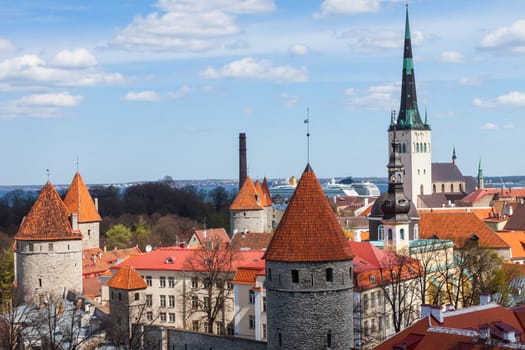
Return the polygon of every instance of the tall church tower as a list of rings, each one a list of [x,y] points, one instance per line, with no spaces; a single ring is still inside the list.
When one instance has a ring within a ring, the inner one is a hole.
[[[264,255],[266,262],[267,332],[267,350],[300,349],[350,349],[353,344],[353,309],[352,264],[354,255],[313,171],[308,164],[282,219]]]
[[[405,191],[408,198],[417,206],[417,195],[432,194],[431,134],[431,130],[425,113],[425,120],[423,123],[418,109],[413,59],[412,52],[408,12],[408,5],[406,8],[406,17],[404,47],[404,53],[402,77],[401,99],[399,113],[397,119],[392,114],[391,123],[388,131],[389,137],[389,145],[392,145],[394,131],[397,130],[396,136],[399,142],[399,151],[402,163],[405,167]]]

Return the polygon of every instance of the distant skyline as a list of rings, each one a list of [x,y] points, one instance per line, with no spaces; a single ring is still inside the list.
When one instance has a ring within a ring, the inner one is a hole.
[[[68,0],[3,2],[0,17],[0,123],[2,131],[0,185],[45,184],[49,168],[51,183],[69,183],[78,168],[86,183],[115,183],[162,179],[165,175],[176,179],[238,178],[238,133],[247,134],[248,173],[253,178],[281,178],[300,175],[306,164],[306,110],[310,111],[310,162],[318,177],[385,177],[388,156],[387,131],[391,109],[399,109],[405,10],[405,1],[391,0],[245,0],[69,1]],[[414,0],[408,2],[420,114],[427,113],[432,132],[432,161],[449,163],[455,146],[458,164],[464,175],[475,175],[481,158],[485,176],[525,175],[521,153],[525,143],[525,1],[514,0]]]

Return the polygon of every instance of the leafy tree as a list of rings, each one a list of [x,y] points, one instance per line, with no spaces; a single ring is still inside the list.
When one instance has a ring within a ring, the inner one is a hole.
[[[1,251],[0,256],[0,311],[6,303],[4,302],[11,300],[13,297],[14,266],[14,255],[12,249],[5,248]]]
[[[151,241],[151,227],[143,216],[138,216],[137,222],[134,226],[133,231],[133,237],[135,244],[139,246],[140,249],[144,250],[146,245],[148,245]]]
[[[129,248],[131,242],[132,234],[131,229],[121,224],[117,224],[110,229],[106,232],[106,245],[110,248],[116,247],[121,249],[125,248]]]

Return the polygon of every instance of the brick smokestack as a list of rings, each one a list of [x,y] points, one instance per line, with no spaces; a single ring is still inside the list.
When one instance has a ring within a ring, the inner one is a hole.
[[[246,147],[246,134],[244,133],[240,133],[239,136],[239,190],[247,177],[247,168]]]

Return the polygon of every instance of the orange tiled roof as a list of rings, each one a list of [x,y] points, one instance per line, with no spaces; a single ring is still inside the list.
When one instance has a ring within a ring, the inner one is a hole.
[[[268,246],[273,234],[272,232],[252,232],[248,231],[247,233],[238,232],[232,237],[231,244],[235,249],[246,250],[265,250]]]
[[[420,238],[432,238],[436,236],[440,239],[449,239],[453,241],[456,246],[462,246],[466,240],[470,239],[475,235],[479,238],[479,246],[487,248],[509,248],[510,246],[482,221],[474,214],[470,212],[440,212],[435,211],[431,212],[420,212]]]
[[[96,208],[93,200],[79,172],[77,172],[74,177],[64,200],[64,203],[71,213],[78,213],[78,222],[82,223],[89,222],[98,222],[102,220]]]
[[[22,222],[20,227],[15,237],[16,240],[60,240],[81,239],[83,235],[78,231],[73,231],[69,219],[70,214],[54,187],[49,181],[43,188],[28,214]]]
[[[124,266],[119,269],[111,279],[108,283],[108,287],[127,290],[132,290],[143,289],[147,288],[147,284],[132,266]]]
[[[208,241],[212,241],[213,243],[217,243],[224,244],[223,248],[230,243],[230,239],[227,233],[224,228],[210,228],[212,229],[200,230],[194,230],[194,233],[201,244],[203,244]],[[206,232],[206,234],[203,233]]]
[[[261,197],[258,201],[258,195],[255,187],[250,177],[247,176],[237,195],[232,202],[229,209],[232,210],[259,210],[263,209],[261,199]]]
[[[488,207],[448,207],[444,208],[418,208],[417,211],[419,213],[433,212],[452,213],[472,213],[482,220],[489,217],[493,210],[492,208]]]
[[[271,240],[264,257],[268,260],[295,262],[307,262],[335,261],[352,259],[354,255],[347,241],[334,213],[331,208],[319,182],[310,166],[308,164],[282,218],[278,227]]]
[[[263,194],[265,198],[266,202],[266,206],[272,206],[273,203],[271,198],[271,194],[269,188],[268,182],[266,178],[267,177],[264,177],[262,186]]]
[[[518,258],[521,259],[525,258],[525,232],[521,231],[513,231],[511,232],[500,232],[496,233],[511,247],[511,258],[514,259]]]
[[[141,254],[141,250],[137,247],[132,247],[134,248],[120,249],[108,251],[103,251],[99,248],[93,248],[83,249],[82,271],[83,277],[92,276],[97,276],[102,274],[106,271],[108,271],[111,266],[130,256]]]
[[[515,330],[518,336],[524,332],[524,328],[520,320],[521,313],[518,309],[512,310],[493,303],[443,313],[443,323],[430,316],[422,318],[409,327],[398,333],[373,349],[384,350],[401,349],[404,343],[407,349],[416,350],[468,349],[485,349],[486,342],[479,335],[479,331],[484,328],[490,330],[492,340],[494,344],[490,349],[502,349],[513,348],[503,345],[508,342],[501,339],[503,328]],[[496,341],[500,341],[500,347]]]

